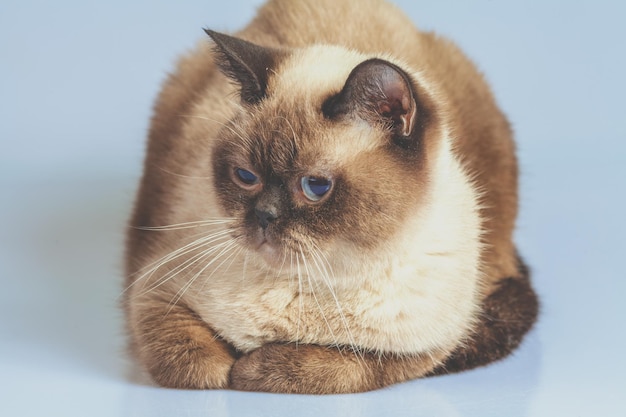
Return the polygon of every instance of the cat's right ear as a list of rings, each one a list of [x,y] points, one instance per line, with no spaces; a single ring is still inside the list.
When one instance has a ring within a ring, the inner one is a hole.
[[[221,71],[227,76],[239,84],[240,88],[241,99],[246,103],[253,104],[260,102],[265,97],[269,77],[283,53],[278,50],[260,46],[244,40],[207,29],[203,29],[215,43],[216,62]]]

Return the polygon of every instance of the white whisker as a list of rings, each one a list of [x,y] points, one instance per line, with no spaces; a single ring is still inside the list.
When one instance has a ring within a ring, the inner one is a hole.
[[[243,262],[242,271],[242,283],[245,282],[245,279],[247,275],[247,268],[249,255],[247,251],[246,251]]]
[[[216,272],[229,260],[231,261],[226,268],[224,272],[225,274],[229,270],[235,260],[242,250],[244,250],[243,246],[239,246],[235,251],[226,256],[224,260],[217,265],[210,274],[205,277],[205,281],[200,289],[200,291],[204,290],[205,285]],[[238,239],[233,239],[231,243],[233,244],[228,249],[229,251],[232,250],[232,246],[236,245],[238,243]],[[221,252],[216,258],[222,256]]]
[[[285,251],[283,251],[283,261],[282,259],[281,265],[277,274],[276,273],[277,278],[281,276],[282,274],[283,269],[286,261],[287,256],[287,252]]]
[[[170,306],[166,314],[168,314],[176,305],[184,295],[188,289],[189,289],[202,273],[221,258],[224,254],[230,251],[236,244],[236,240],[233,239],[225,243],[224,246],[218,254],[214,257],[205,265],[183,286],[179,290],[174,296],[170,302]]]
[[[141,282],[142,284],[142,289],[149,282],[154,274],[163,266],[172,261],[195,251],[214,242],[228,237],[230,230],[223,230],[208,234],[203,233],[203,236],[183,246],[152,262],[130,275],[131,277],[141,274],[141,275],[134,279],[132,283],[127,286],[120,294],[121,297],[124,294],[131,288]]]
[[[139,230],[152,231],[158,231],[177,230],[190,228],[194,228],[206,226],[211,226],[216,225],[227,224],[236,219],[233,218],[222,218],[218,219],[215,219],[196,221],[160,226],[131,226],[134,228]]]
[[[157,168],[165,173],[176,177],[188,179],[201,180],[209,180],[214,178],[211,176],[190,176],[170,171],[162,167],[158,166]]]
[[[301,318],[303,310],[303,306],[304,296],[303,292],[301,271],[299,257],[298,253],[296,253],[296,263],[298,283],[299,306],[298,315],[298,319],[296,331],[296,348],[300,339],[300,334]],[[293,261],[293,251],[291,260]]]
[[[320,303],[315,291],[311,277],[311,272],[307,262],[301,245],[299,244],[300,253],[302,257],[303,263],[307,277],[308,283],[312,293],[314,299],[317,305],[323,319],[334,341],[335,346],[339,347],[340,345],[330,323],[327,318],[323,308]],[[338,351],[341,353],[341,350]]]
[[[347,320],[342,307],[331,282],[331,272],[332,274],[332,280],[335,281],[334,273],[330,264],[326,256],[313,241],[309,246],[313,261],[328,289],[330,294],[334,301],[343,326],[346,332],[349,342],[351,348],[364,363],[363,354],[356,343],[355,339]]]
[[[148,273],[157,269],[164,264],[170,261],[197,249],[197,247],[206,243],[210,243],[216,240],[226,237],[231,232],[227,230],[216,232],[209,235],[205,235],[182,247],[173,251],[161,258],[147,265],[130,276],[136,275],[148,269]],[[136,279],[135,282],[143,278],[143,274],[142,277]]]
[[[169,271],[158,279],[157,282],[136,296],[142,296],[158,288],[176,276],[189,268],[193,268],[195,264],[196,264],[213,253],[219,250],[223,247],[227,245],[230,241],[217,244],[195,255],[181,264],[178,265],[173,269]],[[192,249],[191,251],[198,250],[214,242],[207,242]],[[144,288],[145,284],[141,287]]]

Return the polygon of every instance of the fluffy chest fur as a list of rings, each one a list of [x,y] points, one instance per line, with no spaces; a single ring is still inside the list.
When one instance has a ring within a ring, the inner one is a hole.
[[[255,254],[240,254],[229,262],[229,267],[192,287],[185,296],[198,314],[216,330],[219,335],[244,352],[250,351],[270,342],[288,342],[346,346],[381,352],[408,353],[449,351],[467,336],[472,329],[478,309],[480,280],[481,226],[476,199],[476,193],[460,165],[452,155],[446,138],[438,155],[437,172],[433,179],[434,192],[427,198],[428,203],[414,213],[386,245],[365,256],[346,242],[340,256],[342,265],[334,265],[324,253],[309,255],[302,253],[282,259],[279,270],[269,270],[250,260]]]

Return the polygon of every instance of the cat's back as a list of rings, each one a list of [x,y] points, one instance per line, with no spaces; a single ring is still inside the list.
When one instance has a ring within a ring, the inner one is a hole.
[[[406,15],[392,4],[382,0],[365,0],[361,1],[343,0],[306,0],[302,1],[272,0],[260,8],[256,17],[247,28],[238,33],[239,37],[247,38],[254,42],[279,46],[302,47],[314,44],[329,44],[338,45],[364,53],[398,52],[417,48],[419,33]]]

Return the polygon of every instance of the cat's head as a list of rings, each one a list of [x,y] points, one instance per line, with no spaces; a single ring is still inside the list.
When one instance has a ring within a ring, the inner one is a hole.
[[[440,113],[430,92],[407,71],[386,59],[365,56],[339,47],[319,46],[293,50],[267,48],[208,30],[215,43],[215,56],[220,69],[238,85],[241,102],[238,113],[221,131],[213,153],[214,179],[219,201],[225,214],[236,219],[233,230],[245,247],[258,254],[270,265],[278,267],[303,256],[316,262],[332,262],[347,253],[368,255],[393,241],[402,230],[409,216],[417,216],[428,199],[431,167],[441,132]]]

